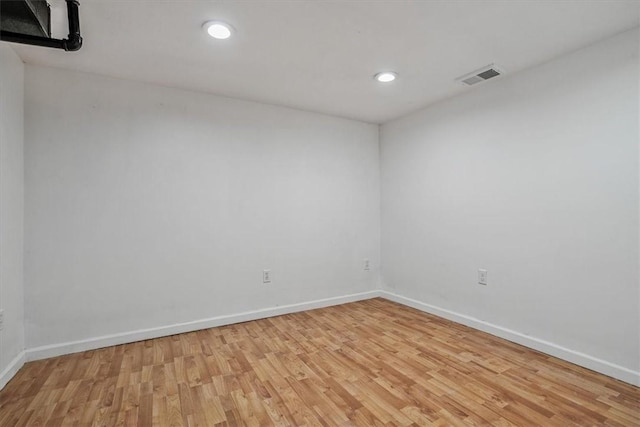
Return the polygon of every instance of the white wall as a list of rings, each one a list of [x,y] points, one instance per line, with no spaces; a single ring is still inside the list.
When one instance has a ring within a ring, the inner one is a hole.
[[[596,368],[611,364],[613,374],[640,379],[638,236],[639,227],[638,146],[638,30],[628,32],[529,70],[486,83],[461,95],[381,127],[382,237],[383,280],[389,291],[449,312],[476,325],[488,324],[513,331],[571,355],[579,362],[597,359]],[[489,286],[477,285],[477,269],[488,269]]]
[[[27,347],[32,348],[260,309],[368,291],[378,286],[379,244],[379,173],[378,126],[305,112],[80,73],[28,66],[26,72],[25,193],[25,284]],[[262,269],[271,268],[273,284],[262,284]],[[371,259],[372,271],[363,272],[363,258]]]
[[[0,389],[8,381],[22,364],[24,345],[24,305],[23,282],[23,197],[24,193],[23,144],[23,81],[24,67],[22,62],[12,49],[6,44],[0,44],[0,309],[4,309],[4,327],[0,334]]]
[[[378,287],[380,187],[377,126],[282,108],[79,73],[29,66],[26,75],[26,109],[25,288],[28,349],[42,348],[109,335],[368,291]],[[640,360],[639,265],[638,34],[635,30],[530,70],[487,83],[462,95],[381,127],[383,269],[387,290],[407,301],[421,301],[449,313],[537,340],[579,356],[575,361],[594,359],[637,376]],[[476,285],[477,268],[489,269],[489,286]],[[261,284],[262,268],[272,268],[273,284]],[[372,271],[362,271],[363,258],[371,259]]]

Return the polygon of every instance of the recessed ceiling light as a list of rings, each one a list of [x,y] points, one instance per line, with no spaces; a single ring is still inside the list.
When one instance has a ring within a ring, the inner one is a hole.
[[[225,39],[229,38],[232,34],[233,28],[228,24],[224,22],[220,21],[207,21],[203,26],[203,27],[211,37],[218,39]]]
[[[394,81],[397,77],[397,73],[393,72],[382,72],[378,73],[374,76],[375,80],[382,83],[386,83]]]

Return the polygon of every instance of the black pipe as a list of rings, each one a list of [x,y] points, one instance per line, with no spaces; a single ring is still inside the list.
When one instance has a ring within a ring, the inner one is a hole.
[[[57,39],[31,35],[18,33],[7,31],[2,30],[0,33],[0,40],[10,42],[41,46],[52,48],[64,49],[64,41]]]
[[[68,39],[59,39],[16,33],[4,30],[0,31],[0,40],[10,42],[62,49],[66,51],[76,51],[80,49],[83,41],[80,34],[79,13],[78,8],[79,4],[79,0],[66,0],[69,31]]]
[[[79,13],[79,0],[66,0],[68,20],[69,32],[68,38],[63,40],[64,44],[64,49],[67,51],[78,51],[82,46],[82,38],[80,34]]]

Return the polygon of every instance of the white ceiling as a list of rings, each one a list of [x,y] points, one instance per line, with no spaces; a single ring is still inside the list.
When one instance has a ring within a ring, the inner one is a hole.
[[[511,74],[640,25],[640,0],[609,1],[551,0],[509,1],[465,0],[449,1],[349,0],[337,1],[306,0],[202,1],[81,0],[81,27],[84,39],[83,49],[74,53],[22,45],[13,45],[26,63],[66,68],[292,107],[378,123],[398,117],[465,90],[474,90],[455,83],[454,78],[493,62]],[[203,22],[212,19],[226,20],[237,29],[235,37],[226,41],[212,40],[201,28]],[[52,0],[56,36],[66,37],[66,11],[63,0]],[[396,82],[384,85],[375,82],[371,75],[382,70],[395,70],[400,76]]]

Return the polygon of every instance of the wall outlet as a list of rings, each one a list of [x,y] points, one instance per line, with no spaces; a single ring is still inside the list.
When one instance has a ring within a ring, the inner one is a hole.
[[[263,283],[271,283],[271,271],[267,269],[263,270]]]
[[[370,264],[369,259],[364,259],[363,268],[365,270],[370,270]]]
[[[478,272],[478,283],[482,285],[487,285],[487,270],[483,269],[479,269]]]
[[[3,330],[4,326],[4,310],[0,310],[0,331]]]

